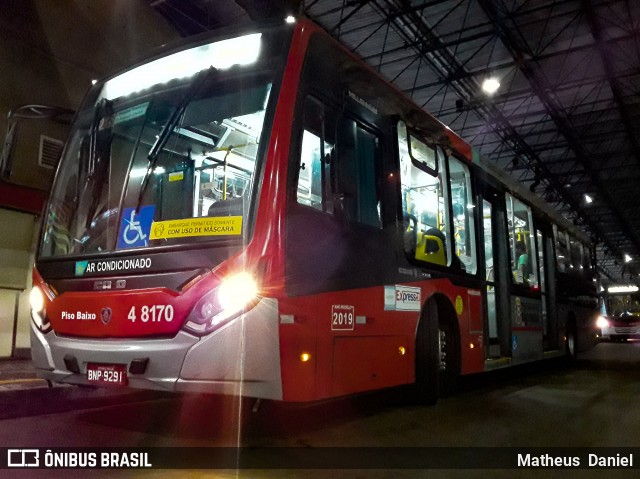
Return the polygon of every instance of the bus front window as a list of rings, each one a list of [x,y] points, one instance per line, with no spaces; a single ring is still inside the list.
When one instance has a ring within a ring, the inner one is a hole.
[[[167,84],[145,91],[144,95],[99,101],[95,106],[80,113],[57,178],[49,208],[41,252],[42,256],[62,256],[167,244],[180,244],[241,235],[246,225],[266,107],[271,87],[271,80],[267,75],[246,74],[230,76],[214,75],[195,91],[187,81],[179,85]],[[204,218],[234,218],[233,222]],[[154,146],[162,136],[166,137],[159,148]],[[171,117],[177,113],[180,117],[172,122]]]

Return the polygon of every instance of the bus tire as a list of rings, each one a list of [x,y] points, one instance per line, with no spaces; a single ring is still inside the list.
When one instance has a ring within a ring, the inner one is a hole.
[[[461,368],[460,342],[458,332],[454,322],[449,315],[441,315],[438,328],[438,349],[439,353],[438,370],[438,389],[440,398],[450,396],[456,391]]]
[[[565,352],[566,358],[571,361],[574,361],[577,357],[577,327],[575,319],[573,316],[570,316],[567,322],[565,334],[566,335]]]
[[[438,348],[438,307],[435,299],[430,299],[425,306],[420,317],[416,333],[415,356],[415,380],[412,393],[412,402],[422,405],[433,405],[437,402],[439,378],[438,357],[439,353]]]

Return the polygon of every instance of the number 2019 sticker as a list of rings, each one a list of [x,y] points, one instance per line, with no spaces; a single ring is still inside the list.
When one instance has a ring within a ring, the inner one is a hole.
[[[344,305],[332,305],[331,320],[331,330],[354,330],[355,320],[355,315],[354,306]]]

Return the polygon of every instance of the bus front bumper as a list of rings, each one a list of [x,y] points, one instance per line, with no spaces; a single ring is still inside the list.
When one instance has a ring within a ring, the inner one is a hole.
[[[126,365],[128,386],[135,388],[185,392],[202,392],[272,399],[282,399],[282,384],[280,371],[278,303],[276,299],[263,299],[252,309],[211,334],[200,338],[181,330],[175,337],[164,339],[97,339],[62,337],[56,335],[53,331],[43,334],[31,323],[31,355],[39,377],[55,382],[66,384],[93,384],[87,380],[87,364]],[[131,371],[132,364],[145,364],[144,372],[136,373]]]

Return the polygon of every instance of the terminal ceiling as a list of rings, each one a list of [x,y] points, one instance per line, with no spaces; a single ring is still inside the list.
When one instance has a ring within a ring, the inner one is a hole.
[[[148,2],[186,36],[232,23],[238,24],[271,17],[284,19],[287,14],[304,15],[314,20],[437,118],[482,152],[487,159],[506,171],[581,227],[595,242],[601,277],[606,282],[640,282],[640,57],[640,2],[631,0],[185,0],[156,0]],[[492,95],[484,94],[480,85],[489,77],[497,78],[501,87]]]

